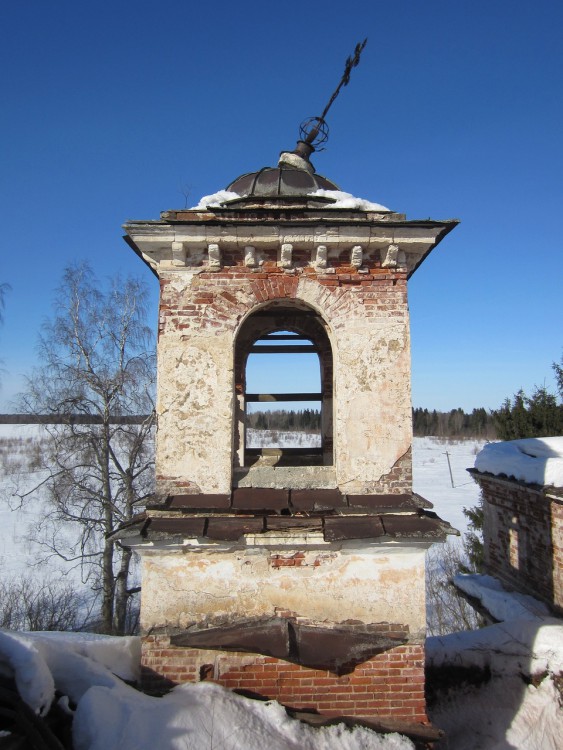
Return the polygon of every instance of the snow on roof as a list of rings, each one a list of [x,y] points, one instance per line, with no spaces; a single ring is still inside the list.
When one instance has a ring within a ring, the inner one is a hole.
[[[540,617],[549,616],[549,607],[531,596],[515,592],[506,592],[500,582],[492,576],[476,574],[456,574],[453,579],[455,586],[479,601],[495,620],[504,621],[511,619],[536,619]]]
[[[350,209],[368,211],[389,212],[390,209],[380,204],[371,202],[365,199],[356,197],[349,193],[333,190],[319,189],[309,194],[311,197],[326,197],[334,200],[335,202],[326,205],[326,208],[337,209],[335,208]]]
[[[486,444],[476,458],[474,467],[481,472],[486,472],[496,475],[504,475],[527,483],[548,486],[563,487],[563,435],[562,437],[534,438],[503,442]]]
[[[526,596],[505,591],[501,584],[488,576],[471,575],[467,576],[459,575],[454,578],[455,584],[480,600],[493,616],[503,620],[497,624],[480,629],[427,638],[426,651],[427,664],[434,666],[453,664],[460,666],[489,667],[494,674],[514,674],[521,673],[530,677],[542,673],[560,674],[563,670],[563,627],[561,619],[548,616],[542,603]]]
[[[325,208],[336,209],[350,209],[366,211],[388,212],[391,210],[380,204],[371,202],[365,199],[356,197],[349,193],[335,190],[319,189],[308,194],[310,197],[325,197],[333,200],[334,202],[326,204]],[[202,197],[196,206],[191,207],[189,210],[205,210],[206,208],[220,206],[225,203],[241,197],[238,193],[226,190],[221,190],[213,194]]]
[[[231,191],[222,190],[210,195],[204,196],[200,199],[197,205],[190,208],[189,210],[204,210],[209,207],[216,207],[221,205],[226,202],[237,199],[241,197],[238,193]]]

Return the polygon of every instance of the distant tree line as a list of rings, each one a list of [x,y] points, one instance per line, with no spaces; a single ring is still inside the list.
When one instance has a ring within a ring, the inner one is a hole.
[[[261,430],[296,431],[311,432],[319,432],[321,427],[321,414],[320,410],[306,408],[307,409],[297,411],[291,410],[258,411],[247,414],[247,427],[254,429]]]
[[[467,414],[462,408],[453,409],[448,412],[418,408],[414,408],[413,413],[413,430],[415,437],[432,436],[461,439],[466,438],[478,438],[493,440],[497,438],[495,412],[489,412],[484,408],[476,408]]]

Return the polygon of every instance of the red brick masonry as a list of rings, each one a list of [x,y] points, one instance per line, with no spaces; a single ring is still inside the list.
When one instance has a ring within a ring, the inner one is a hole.
[[[353,672],[340,677],[328,671],[311,669],[275,658],[237,652],[212,651],[172,647],[168,635],[150,635],[143,638],[142,651],[142,682],[146,692],[161,693],[179,683],[211,680],[227,688],[251,691],[296,709],[315,709],[326,715],[347,715],[427,723],[424,692],[424,650],[422,645],[416,644],[395,647],[357,666]]]
[[[563,614],[563,489],[530,485],[511,479],[484,474],[472,469],[471,473],[481,487],[484,501],[485,521],[484,525],[485,561],[488,571],[509,586],[543,600],[559,615]]]

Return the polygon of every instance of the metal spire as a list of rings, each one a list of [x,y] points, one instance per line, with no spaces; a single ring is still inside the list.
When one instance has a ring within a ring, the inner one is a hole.
[[[300,139],[293,153],[303,158],[307,159],[313,151],[318,150],[319,146],[327,141],[328,137],[328,126],[325,119],[330,108],[338,96],[342,88],[348,85],[352,69],[359,64],[361,54],[367,42],[367,38],[362,41],[357,43],[353,54],[346,59],[344,72],[340,81],[320,116],[310,118],[304,121],[300,127]]]

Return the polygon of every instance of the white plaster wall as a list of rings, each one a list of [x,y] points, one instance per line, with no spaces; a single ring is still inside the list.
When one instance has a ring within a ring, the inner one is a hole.
[[[351,286],[340,296],[336,306],[334,296],[325,288],[306,279],[299,282],[298,295],[320,313],[329,324],[334,366],[334,450],[337,486],[345,492],[356,493],[370,492],[383,475],[389,473],[395,464],[409,449],[412,443],[411,373],[409,318],[407,306],[395,301],[393,312],[401,311],[401,315],[391,315],[385,310],[366,318],[366,308],[360,301],[361,288],[357,293]]]
[[[338,363],[335,369],[335,448],[337,479],[340,488],[349,492],[369,492],[372,486],[384,475],[390,472],[396,462],[409,450],[412,440],[412,423],[410,377],[410,347],[408,322],[403,319],[370,318],[350,320],[335,332],[339,354]]]
[[[197,335],[184,338],[176,331],[161,337],[158,349],[158,393],[157,410],[158,420],[156,462],[156,475],[190,481],[194,490],[207,493],[229,493],[231,488],[233,438],[232,431],[234,377],[233,373],[232,334],[199,331]]]
[[[269,561],[271,550],[254,548],[241,551],[168,553],[143,553],[143,588],[141,627],[146,632],[151,628],[181,629],[194,622],[203,623],[223,618],[240,619],[247,617],[273,616],[277,609],[290,611],[309,620],[331,624],[354,618],[365,623],[389,622],[409,625],[411,636],[423,638],[425,630],[424,550],[386,547],[351,551],[308,551],[299,567],[274,567]],[[295,550],[283,550],[283,556],[290,556]]]
[[[328,322],[334,361],[334,435],[336,483],[343,491],[361,493],[378,489],[377,483],[409,449],[412,437],[408,311],[401,303],[390,300],[395,316],[383,309],[366,317],[366,307],[361,302],[361,290],[350,287],[334,292],[309,279],[301,278],[296,297],[312,307]],[[168,329],[160,338],[158,350],[158,391],[157,476],[190,483],[188,489],[209,493],[228,493],[232,486],[234,399],[233,353],[235,338],[234,326],[202,328],[197,319],[192,317],[189,330]],[[195,282],[191,274],[170,275],[175,293],[189,301],[190,287]],[[250,306],[251,299],[242,280],[237,295],[250,312],[262,305]],[[236,282],[230,288],[236,292]]]

